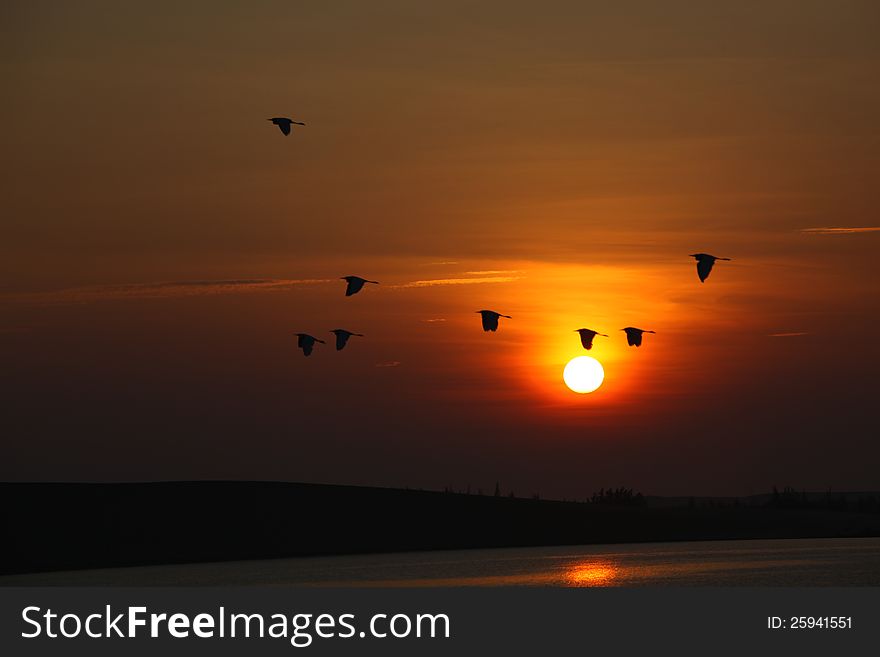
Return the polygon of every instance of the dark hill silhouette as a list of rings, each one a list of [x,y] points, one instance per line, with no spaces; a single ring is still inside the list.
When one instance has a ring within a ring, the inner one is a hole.
[[[690,505],[661,508],[648,504],[582,503],[379,488],[289,483],[204,481],[182,482],[93,484],[63,483],[0,483],[1,574],[103,567],[376,552],[518,546],[716,539],[857,536],[880,536],[880,515],[874,506],[862,511],[851,504],[846,509],[794,508],[777,504]]]

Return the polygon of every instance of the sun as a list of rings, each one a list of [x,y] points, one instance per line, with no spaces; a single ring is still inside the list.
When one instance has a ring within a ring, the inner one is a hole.
[[[563,371],[563,378],[566,385],[573,391],[579,393],[590,393],[598,389],[601,385],[604,379],[604,370],[599,361],[594,358],[587,356],[580,356],[574,358],[568,362]]]

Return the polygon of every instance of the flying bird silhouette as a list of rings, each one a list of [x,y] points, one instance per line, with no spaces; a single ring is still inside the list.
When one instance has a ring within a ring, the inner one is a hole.
[[[730,261],[730,258],[723,258],[704,253],[696,253],[689,256],[696,259],[697,263],[696,263],[698,276],[701,282],[704,282],[709,275],[713,267],[716,260]]]
[[[628,345],[633,346],[640,347],[642,343],[643,333],[656,333],[652,330],[648,330],[632,327],[627,327],[622,329],[626,334]]]
[[[287,137],[291,132],[292,124],[303,125],[304,127],[305,123],[293,120],[286,117],[273,117],[275,118],[266,119],[278,126],[282,133]]]
[[[490,310],[475,311],[481,315],[482,327],[485,332],[491,331],[493,332],[497,331],[499,323],[499,318],[504,317],[508,319],[512,317]]]
[[[336,340],[336,350],[339,351],[345,347],[350,337],[354,336],[363,337],[363,334],[354,333],[343,329],[335,329],[329,332],[335,334]]]
[[[368,280],[357,276],[345,276],[340,279],[347,281],[345,296],[352,296],[360,291],[366,283],[379,284],[377,281]]]
[[[316,342],[323,344],[325,344],[325,342],[308,334],[302,333],[295,333],[298,338],[297,346],[302,349],[303,353],[307,358],[311,353]]]
[[[575,331],[575,332],[579,333],[581,342],[584,349],[589,350],[593,347],[593,340],[596,335],[607,337],[609,336],[590,329],[582,328]]]

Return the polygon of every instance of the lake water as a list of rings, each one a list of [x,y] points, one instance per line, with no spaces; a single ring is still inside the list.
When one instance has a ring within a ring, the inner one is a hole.
[[[142,585],[369,586],[413,587],[492,586],[880,586],[880,538],[861,538],[857,539],[803,539],[568,546],[384,554],[378,555],[302,558],[108,569],[0,577],[0,585]]]

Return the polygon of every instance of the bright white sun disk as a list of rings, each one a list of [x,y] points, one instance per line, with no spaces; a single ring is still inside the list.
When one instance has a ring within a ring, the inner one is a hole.
[[[587,356],[580,356],[572,359],[564,368],[563,377],[565,384],[573,391],[579,393],[589,393],[594,391],[600,387],[604,379],[604,370],[599,361],[594,358]]]

